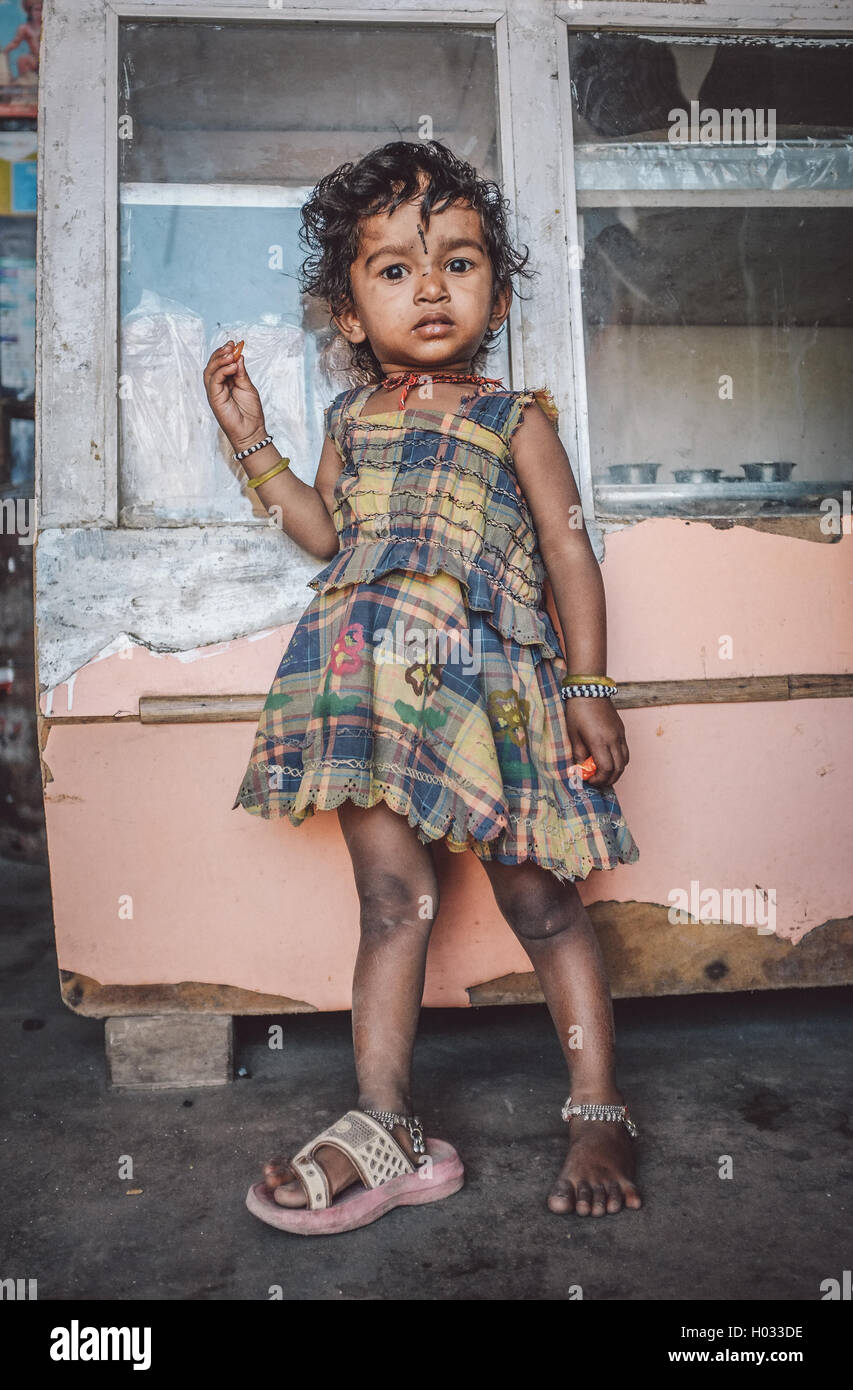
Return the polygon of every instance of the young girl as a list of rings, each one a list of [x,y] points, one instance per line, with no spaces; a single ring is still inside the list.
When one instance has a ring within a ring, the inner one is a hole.
[[[317,592],[297,624],[268,695],[235,807],[299,824],[317,809],[336,807],[360,902],[360,941],[351,993],[358,1095],[353,1108],[287,1160],[270,1161],[246,1200],[254,1214],[284,1229],[321,1234],[361,1226],[394,1206],[441,1199],[462,1186],[463,1166],[450,1144],[426,1138],[413,1108],[410,1070],[431,928],[440,904],[432,846],[473,851],[484,867],[500,910],[532,960],[570,1070],[568,1155],[546,1199],[551,1212],[602,1215],[642,1205],[633,1181],[635,1128],[615,1082],[612,1006],[597,939],[573,881],[640,856],[612,787],[629,761],[624,728],[609,696],[604,589],[583,521],[571,465],[556,433],[557,412],[548,389],[512,391],[477,370],[509,312],[514,280],[528,261],[510,243],[500,191],[436,142],[393,142],[323,177],[303,210],[307,289],[327,301],[361,383],[338,394],[325,412],[326,435],[313,487],[296,478],[267,435],[262,404],[233,342],[213,353],[203,374],[210,406],[264,504],[298,545],[328,562],[310,583]],[[541,594],[548,578],[566,645],[565,660]]]

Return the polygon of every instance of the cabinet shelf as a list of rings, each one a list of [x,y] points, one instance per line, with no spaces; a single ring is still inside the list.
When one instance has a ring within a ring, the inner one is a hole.
[[[119,184],[119,202],[123,205],[137,205],[233,207],[264,207],[301,208],[312,191],[312,186],[285,186],[273,184],[219,182],[215,183],[164,182],[154,181],[130,181]]]
[[[853,206],[853,138],[828,140],[778,141],[773,149],[759,144],[674,144],[665,139],[644,142],[580,143],[575,146],[575,173],[578,207],[629,206],[635,207],[698,206]]]
[[[845,491],[849,500],[853,485],[853,479],[848,482],[739,482],[728,484],[678,484],[665,482],[660,484],[593,484],[596,514],[606,516],[646,514],[650,515],[719,517],[749,515],[776,515],[819,512],[821,504],[829,497],[843,505]]]

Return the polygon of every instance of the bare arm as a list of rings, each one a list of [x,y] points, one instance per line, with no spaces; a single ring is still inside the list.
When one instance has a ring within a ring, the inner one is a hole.
[[[600,570],[583,521],[580,499],[568,456],[553,426],[542,410],[531,405],[511,439],[511,451],[518,479],[527,502],[537,535],[540,553],[550,582],[563,636],[568,674],[607,675],[606,598]],[[611,700],[576,697],[565,701],[567,725],[575,758],[582,762],[591,752],[599,769],[588,785],[605,786],[617,781],[629,759],[623,724]]]
[[[339,550],[338,535],[331,515],[334,507],[334,485],[341,472],[341,460],[333,441],[325,437],[314,486],[304,483],[288,468],[257,488],[257,494],[267,511],[275,514],[286,534],[312,555],[330,560]],[[202,376],[210,408],[236,453],[262,440],[267,434],[262,405],[257,391],[249,376],[243,356],[234,360],[234,344],[230,342],[211,354]],[[241,462],[250,478],[260,477],[283,457],[273,444],[267,444]]]
[[[325,436],[314,485],[305,484],[288,468],[254,490],[267,511],[280,518],[281,527],[289,537],[312,555],[330,560],[339,550],[339,537],[332,518],[334,506],[334,485],[341,472],[341,458],[332,440]],[[259,477],[283,457],[271,443],[243,460],[242,464],[251,478]],[[239,446],[244,448],[257,441],[251,439]],[[263,430],[258,438],[266,437]]]
[[[5,53],[13,51],[23,43],[27,41],[26,27],[21,25],[13,37],[0,51]]]

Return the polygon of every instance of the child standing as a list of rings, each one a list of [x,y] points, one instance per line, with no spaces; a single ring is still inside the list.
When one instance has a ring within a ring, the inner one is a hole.
[[[557,411],[547,389],[511,391],[477,371],[510,310],[514,278],[527,262],[510,244],[501,193],[440,143],[391,143],[323,177],[303,210],[309,291],[327,300],[362,383],[340,393],[325,411],[326,434],[314,487],[296,479],[266,433],[262,404],[233,343],[213,353],[203,374],[211,407],[262,501],[296,543],[328,563],[310,583],[317,592],[297,624],[270,690],[234,807],[299,824],[316,810],[336,807],[360,902],[360,941],[351,995],[358,1094],[354,1107],[287,1161],[271,1161],[246,1200],[255,1215],[287,1230],[322,1233],[362,1226],[393,1206],[440,1199],[462,1186],[463,1166],[451,1145],[425,1136],[413,1109],[410,1073],[430,931],[440,903],[432,846],[442,838],[452,852],[473,849],[489,879],[500,911],[527,951],[554,1021],[570,1074],[568,1155],[546,1201],[553,1212],[600,1215],[642,1205],[634,1179],[634,1127],[615,1082],[612,1005],[597,940],[573,880],[640,856],[612,787],[629,760],[623,724],[608,695],[604,588],[585,528],[570,463],[555,430]],[[566,644],[567,664],[541,596],[548,577]],[[577,764],[592,757],[593,774],[584,780]]]

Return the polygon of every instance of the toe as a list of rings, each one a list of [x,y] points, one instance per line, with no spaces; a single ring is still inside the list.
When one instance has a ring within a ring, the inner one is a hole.
[[[617,1182],[611,1182],[606,1185],[607,1195],[607,1213],[615,1213],[621,1210],[623,1206],[623,1197],[622,1190]]]
[[[289,1182],[293,1179],[294,1175],[289,1163],[284,1159],[275,1159],[263,1165],[264,1184],[272,1189]]]
[[[633,1183],[625,1182],[622,1189],[624,1193],[625,1206],[634,1209],[639,1209],[643,1203],[639,1192]]]
[[[299,1180],[285,1183],[275,1188],[273,1196],[277,1204],[287,1207],[302,1207],[307,1205],[307,1200],[305,1192]]]
[[[574,1209],[574,1192],[571,1184],[557,1181],[547,1199],[548,1208],[553,1212],[560,1214],[571,1213]]]
[[[592,1189],[593,1200],[592,1211],[592,1216],[603,1216],[606,1212],[607,1194],[605,1188],[602,1184],[595,1184]]]
[[[577,1183],[577,1189],[576,1214],[583,1216],[589,1215],[592,1201],[592,1188],[588,1182],[582,1181]]]
[[[277,1204],[288,1207],[298,1207],[307,1205],[307,1199],[304,1188],[295,1175],[289,1161],[278,1159],[264,1164],[264,1182]]]

